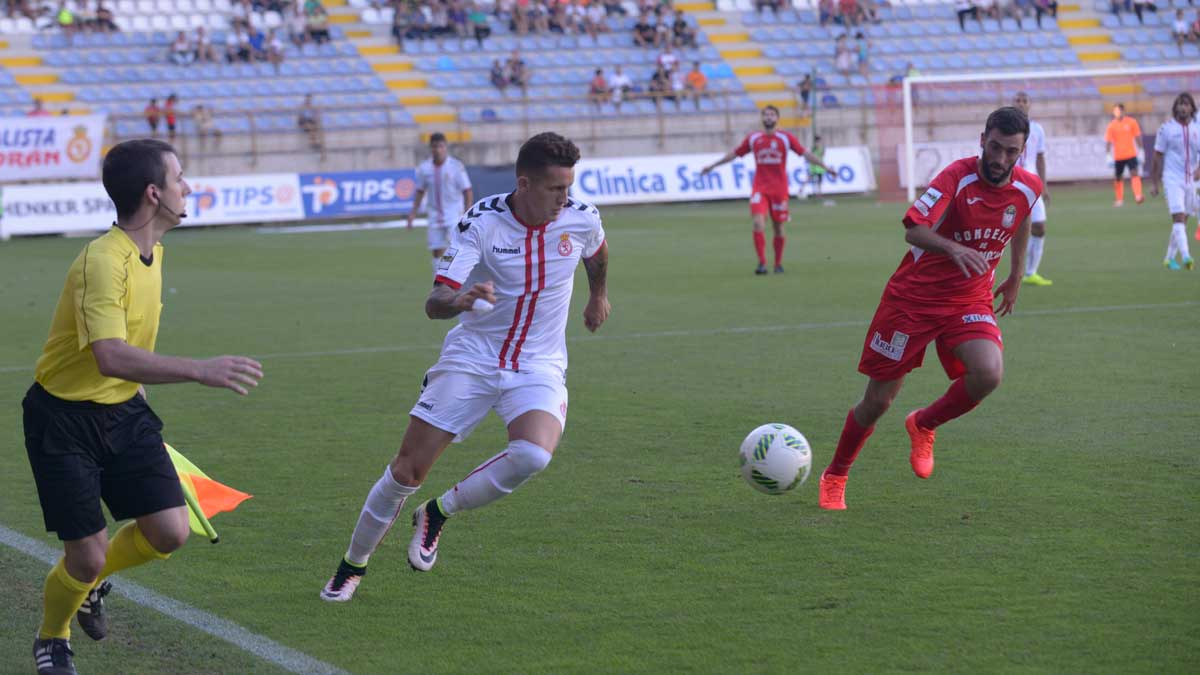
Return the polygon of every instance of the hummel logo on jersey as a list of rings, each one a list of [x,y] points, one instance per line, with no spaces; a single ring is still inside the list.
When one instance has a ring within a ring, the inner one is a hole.
[[[422,401],[418,401],[417,405],[423,409],[431,411],[435,405]]]
[[[995,318],[991,315],[985,314],[974,313],[961,316],[964,324],[975,323],[979,322],[988,323],[997,326]]]
[[[506,254],[514,254],[518,255],[522,253],[520,247],[500,247],[493,245],[492,249],[493,253]]]
[[[901,361],[909,336],[896,330],[890,343],[884,340],[879,332],[875,332],[870,343],[870,348],[889,359],[896,361]]]
[[[970,197],[966,200],[968,205],[973,205],[983,200],[983,197]]]
[[[470,227],[471,223],[466,220],[459,222],[457,227],[460,232],[466,232]]]

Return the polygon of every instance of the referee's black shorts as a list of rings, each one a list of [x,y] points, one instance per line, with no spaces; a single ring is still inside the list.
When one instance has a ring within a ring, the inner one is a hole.
[[[86,401],[78,402],[58,399],[36,383],[28,391],[23,402],[26,449],[36,483],[47,531],[56,532],[60,540],[70,541],[93,535],[107,526],[100,502],[102,498],[115,520],[135,518],[186,504],[177,474],[165,449],[161,434],[162,422],[139,394],[121,404],[109,405]]]

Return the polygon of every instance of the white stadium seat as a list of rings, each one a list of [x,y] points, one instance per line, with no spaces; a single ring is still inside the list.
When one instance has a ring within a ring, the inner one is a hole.
[[[132,0],[117,0],[114,6],[116,16],[128,16],[134,14],[136,11],[136,3]]]
[[[33,22],[26,17],[23,16],[16,19],[15,28],[15,32],[22,33],[31,33],[36,32],[36,28]]]
[[[132,17],[131,28],[132,32],[147,32],[151,30],[150,20],[148,16],[141,14],[139,14]]]
[[[361,12],[360,19],[364,24],[377,24],[382,22],[378,10],[368,7]]]
[[[201,13],[194,13],[187,16],[189,28],[193,29],[207,25],[206,15]]]
[[[266,28],[277,28],[283,25],[283,21],[282,17],[278,12],[272,11],[268,11],[263,14],[263,23]]]
[[[205,13],[209,12],[213,10],[213,8],[211,0],[195,0],[194,5],[197,12]]]
[[[143,15],[149,16],[155,14],[156,12],[153,1],[151,0],[137,0],[137,13]]]
[[[168,19],[171,30],[187,30],[189,26],[187,16],[171,12]]]
[[[230,0],[214,0],[214,9],[219,12],[226,13],[231,10],[231,4]]]
[[[164,31],[170,30],[170,22],[167,17],[160,14],[156,14],[150,17],[150,25],[153,30]]]

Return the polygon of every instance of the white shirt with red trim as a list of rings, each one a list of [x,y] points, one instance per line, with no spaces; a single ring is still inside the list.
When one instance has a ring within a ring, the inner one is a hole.
[[[415,172],[418,189],[424,191],[423,206],[431,227],[449,227],[459,220],[464,208],[463,191],[472,187],[466,168],[461,161],[453,157],[449,157],[440,165],[434,164],[432,159],[427,159],[418,166]]]
[[[480,199],[463,217],[454,230],[451,244],[439,262],[435,281],[456,289],[492,280],[497,301],[492,312],[462,312],[458,325],[447,333],[437,367],[486,375],[501,369],[525,372],[565,373],[568,363],[565,335],[576,268],[580,260],[595,255],[606,240],[600,216],[595,206],[571,199],[555,221],[532,226],[521,223],[512,212],[507,193]]]
[[[787,169],[787,156],[790,151],[803,157],[807,151],[795,136],[786,131],[777,130],[772,133],[756,132],[748,135],[734,151],[738,158],[753,152],[755,159],[755,171],[752,186],[754,192],[766,192],[772,194],[789,194],[789,187]]]
[[[1154,147],[1154,151],[1163,153],[1163,166],[1162,181],[1168,184],[1189,186],[1195,182],[1193,178],[1195,172],[1200,165],[1200,124],[1193,121],[1183,125],[1173,118],[1163,123],[1157,132]]]

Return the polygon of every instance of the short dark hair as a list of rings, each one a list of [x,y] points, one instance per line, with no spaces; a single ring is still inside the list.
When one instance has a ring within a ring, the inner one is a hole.
[[[1114,106],[1118,108],[1123,112],[1125,111],[1125,105],[1122,103],[1118,103]]]
[[[580,152],[577,146],[570,140],[554,132],[544,132],[534,136],[525,142],[520,148],[516,164],[516,172],[518,176],[540,172],[552,166],[571,168],[580,160]]]
[[[109,197],[113,202],[119,218],[127,218],[133,215],[139,207],[146,187],[152,184],[165,189],[167,165],[164,154],[178,154],[168,142],[152,139],[137,139],[119,143],[111,148],[104,159],[102,169],[102,182]]]
[[[779,109],[774,105],[768,104],[762,108],[760,112],[770,110],[774,111],[778,116],[780,113]]]
[[[447,142],[446,136],[441,132],[435,132],[430,135],[429,140],[429,144],[432,145],[439,142]]]
[[[1006,106],[993,111],[987,118],[984,131],[985,135],[993,129],[997,129],[1004,135],[1022,134],[1027,141],[1030,131],[1029,118],[1019,109],[1012,106]]]

